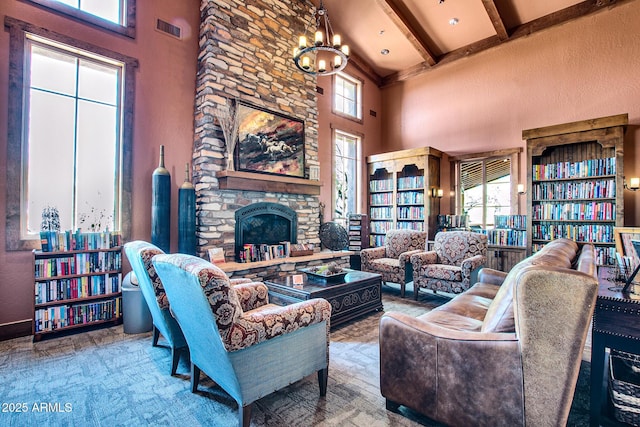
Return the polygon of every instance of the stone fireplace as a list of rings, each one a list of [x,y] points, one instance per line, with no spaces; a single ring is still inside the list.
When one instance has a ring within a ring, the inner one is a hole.
[[[236,261],[240,261],[238,255],[242,249],[244,244],[265,244],[269,245],[278,244],[284,241],[292,243],[297,243],[297,216],[295,211],[288,207],[277,203],[265,202],[259,202],[236,210],[235,215],[235,249]]]
[[[303,120],[305,124],[305,178],[309,175],[309,166],[319,166],[317,143],[317,99],[315,78],[297,71],[291,57],[297,34],[301,33],[311,18],[311,9],[307,3],[296,0],[260,0],[259,5],[241,0],[201,0],[200,49],[195,104],[193,168],[193,179],[196,190],[198,254],[205,258],[209,247],[223,247],[227,261],[233,261],[237,252],[236,224],[238,220],[237,214],[253,204],[276,203],[296,213],[297,227],[292,230],[291,242],[312,243],[319,247],[320,207],[318,192],[299,191],[299,186],[273,181],[265,185],[256,185],[268,177],[253,173],[228,171],[226,143],[220,124],[220,111],[226,111],[240,99],[259,107]],[[236,185],[220,176],[228,172],[252,175],[244,180],[248,185]],[[301,182],[310,180],[298,178]]]

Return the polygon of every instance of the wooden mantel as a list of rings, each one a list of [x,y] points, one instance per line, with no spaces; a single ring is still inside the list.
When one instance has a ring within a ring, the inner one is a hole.
[[[219,188],[222,190],[242,190],[268,192],[273,192],[293,194],[320,195],[321,181],[310,180],[301,178],[247,172],[226,170],[217,172],[216,176],[219,182]]]

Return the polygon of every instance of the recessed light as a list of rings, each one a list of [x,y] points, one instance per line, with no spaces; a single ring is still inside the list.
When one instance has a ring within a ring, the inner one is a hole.
[[[379,31],[379,35],[381,36],[386,32],[384,31],[386,30],[382,29],[380,30]]]
[[[453,26],[457,25],[459,23],[459,19],[454,17],[449,20],[449,24]]]
[[[380,53],[383,55],[388,55],[390,53],[389,49],[382,49]]]

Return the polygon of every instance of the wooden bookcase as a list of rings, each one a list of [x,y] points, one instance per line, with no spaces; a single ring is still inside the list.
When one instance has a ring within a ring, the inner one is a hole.
[[[437,216],[440,212],[439,199],[432,196],[432,190],[440,189],[440,161],[443,153],[430,147],[420,148],[373,155],[367,157],[369,177],[369,205],[371,246],[383,246],[386,232],[392,229],[410,229],[426,231],[431,240],[435,234]]]
[[[527,236],[530,243],[529,253],[534,253],[548,241],[562,237],[570,238],[578,242],[590,242],[596,246],[599,265],[611,265],[615,263],[614,227],[624,225],[623,172],[623,150],[624,134],[628,121],[628,114],[618,115],[523,131],[523,137],[527,142]]]
[[[122,273],[122,250],[121,245],[102,249],[70,250],[58,250],[49,252],[33,251],[34,279],[34,313],[32,330],[35,342],[46,336],[67,331],[108,323],[119,324],[122,320],[122,295],[121,291]]]

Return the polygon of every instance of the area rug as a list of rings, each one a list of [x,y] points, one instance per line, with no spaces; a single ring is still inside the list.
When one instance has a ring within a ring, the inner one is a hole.
[[[227,394],[205,377],[201,381],[198,393],[192,394],[189,389],[189,368],[187,360],[181,359],[177,376],[170,376],[170,350],[165,347],[151,347],[151,333],[132,335],[124,333],[121,325],[33,343],[30,337],[0,342],[0,387],[2,391],[0,421],[2,426],[66,426],[71,425],[94,426],[236,426],[237,405]],[[316,375],[306,378],[255,402],[251,420],[251,426],[434,426],[438,424],[412,411],[401,408],[400,414],[387,411],[379,389],[378,325],[382,312],[376,312],[356,319],[332,330],[331,336],[328,390],[325,398],[320,398]],[[411,295],[403,299],[399,298],[399,288],[385,287],[383,295],[384,311],[399,311],[416,316],[446,302],[446,298],[426,294],[416,303]],[[568,426],[588,426],[588,389],[589,363],[583,362]]]

